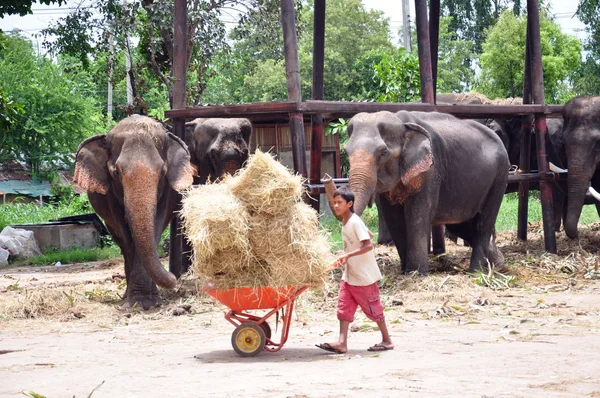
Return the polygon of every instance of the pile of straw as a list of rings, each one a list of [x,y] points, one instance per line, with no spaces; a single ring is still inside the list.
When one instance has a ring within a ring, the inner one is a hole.
[[[247,166],[232,179],[227,181],[232,193],[252,211],[257,213],[273,215],[280,214],[295,203],[300,201],[303,191],[301,176],[291,174],[286,167],[272,158],[269,154],[258,151],[249,159]]]
[[[293,175],[270,155],[258,151],[250,159],[246,167],[238,172],[234,177],[226,178],[221,182],[193,188],[185,195],[181,212],[184,219],[183,226],[188,240],[193,247],[192,271],[195,275],[207,279],[219,289],[246,287],[303,285],[321,286],[333,260],[325,233],[320,229],[317,213],[302,201],[302,177]]]

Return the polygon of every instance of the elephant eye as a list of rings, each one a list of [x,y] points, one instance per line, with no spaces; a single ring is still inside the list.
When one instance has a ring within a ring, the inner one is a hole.
[[[110,167],[109,165],[109,169],[111,173],[115,178],[119,176],[119,171],[115,165],[111,165]]]

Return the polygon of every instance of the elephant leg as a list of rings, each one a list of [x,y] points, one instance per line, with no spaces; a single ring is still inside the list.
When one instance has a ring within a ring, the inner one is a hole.
[[[456,239],[455,242],[460,238],[467,244],[470,245],[472,241],[473,237],[473,231],[470,220],[469,222],[466,222],[458,224],[446,224],[446,228],[449,234],[451,235]]]
[[[406,224],[404,216],[404,210],[402,206],[391,204],[384,194],[379,196],[380,210],[384,218],[389,231],[392,237],[392,239],[397,249],[401,262],[401,270],[406,273],[406,260],[407,256],[406,251]]]
[[[405,271],[407,273],[416,271],[423,275],[429,273],[428,254],[428,248],[429,232],[431,225],[431,212],[428,204],[426,198],[411,197],[409,202],[404,207],[405,212],[406,234],[406,267]]]
[[[505,186],[505,182],[497,182],[491,189],[481,210],[471,221],[473,233],[471,245],[472,247],[472,253],[469,271],[484,270],[488,268],[488,262],[498,269],[504,267],[504,258],[502,254],[498,249],[492,239],[495,229],[495,222],[502,202]]]
[[[145,310],[147,310],[158,305],[161,300],[157,286],[148,274],[136,253],[131,253],[129,257],[132,257],[131,265],[127,281],[126,300],[125,306],[129,308],[135,308],[136,306],[140,306]]]
[[[383,214],[382,205],[381,207],[379,196],[376,196],[375,204],[376,204],[378,211],[378,236],[377,243],[384,245],[390,245],[394,243],[394,241],[389,229],[385,221]]]

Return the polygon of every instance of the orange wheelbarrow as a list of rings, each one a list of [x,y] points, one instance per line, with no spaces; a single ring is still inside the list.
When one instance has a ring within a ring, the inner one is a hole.
[[[272,352],[279,351],[287,340],[293,312],[294,302],[298,296],[306,290],[308,286],[297,287],[292,285],[278,288],[268,287],[221,289],[208,288],[203,290],[209,295],[230,309],[225,315],[226,319],[235,326],[231,339],[233,348],[240,356],[254,356],[260,353],[263,349]],[[272,331],[266,319],[284,309],[281,339],[279,343],[272,340]],[[267,314],[261,317],[247,313],[248,310],[270,310]]]

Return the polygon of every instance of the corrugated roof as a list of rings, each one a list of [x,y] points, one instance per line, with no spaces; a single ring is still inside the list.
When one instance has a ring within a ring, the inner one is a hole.
[[[0,181],[0,194],[16,194],[37,197],[41,195],[46,196],[51,196],[51,187],[50,183],[46,181],[42,182],[27,180],[20,181],[16,180],[12,180],[10,181]]]

